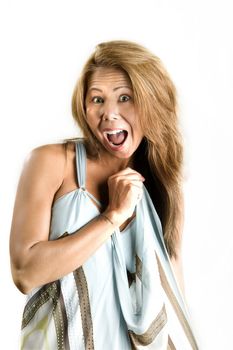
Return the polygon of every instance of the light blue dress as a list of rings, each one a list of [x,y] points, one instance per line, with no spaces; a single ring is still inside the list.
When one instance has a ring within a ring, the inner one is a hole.
[[[136,209],[136,216],[123,231],[116,230],[108,240],[80,267],[71,273],[58,280],[36,289],[28,295],[23,317],[21,349],[34,350],[40,349],[91,350],[167,349],[189,350],[198,348],[189,323],[187,310],[175,279],[166,250],[163,239],[160,221],[147,192],[144,187],[144,195],[140,205]],[[50,240],[58,239],[67,234],[72,234],[101,213],[101,203],[90,194],[85,188],[86,178],[86,151],[83,143],[79,141],[76,145],[76,165],[79,188],[64,195],[55,201],[52,209],[50,235]]]

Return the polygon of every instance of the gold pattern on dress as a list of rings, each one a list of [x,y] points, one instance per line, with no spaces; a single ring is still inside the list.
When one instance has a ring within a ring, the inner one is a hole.
[[[55,326],[57,338],[57,350],[68,350],[70,349],[69,345],[68,334],[68,322],[64,303],[62,293],[60,293],[59,297],[53,307],[53,315]]]
[[[166,276],[160,261],[156,253],[155,253],[157,261],[160,277],[161,283],[164,290],[173,307],[174,310],[182,326],[188,340],[193,350],[198,350],[198,347],[195,339],[189,324],[183,312],[169,283]]]
[[[139,259],[138,255],[136,255],[136,273],[137,277],[141,280],[139,281],[142,281],[142,262],[140,258]]]
[[[146,332],[140,335],[133,332],[133,331],[129,330],[129,335],[131,343],[132,349],[137,349],[137,346],[146,346],[152,343],[163,328],[167,322],[167,316],[165,306],[164,304],[161,310],[154,321],[151,324]]]
[[[59,297],[57,296],[58,292],[57,287],[58,289],[58,287],[56,282],[55,282],[44,285],[39,291],[35,293],[31,299],[29,300],[24,309],[23,316],[22,325],[22,329],[27,326],[27,325],[35,315],[38,310],[42,306],[50,299],[55,300]]]
[[[169,335],[168,336],[168,345],[167,350],[176,350],[176,348],[173,343]]]
[[[84,335],[85,349],[88,350],[94,350],[93,328],[91,312],[90,303],[89,298],[88,287],[83,267],[79,267],[78,269],[74,271],[74,276],[78,293],[80,305],[81,317],[82,321],[83,337]]]
[[[53,304],[53,311],[52,309],[54,323],[55,325],[57,340],[57,350],[69,350],[68,332],[67,327],[68,322],[63,299],[62,295],[59,281],[54,281],[56,282],[49,283],[44,286],[38,291],[36,292],[26,305],[24,310],[22,324],[22,330],[26,327],[34,317],[40,308],[46,303],[51,300]]]

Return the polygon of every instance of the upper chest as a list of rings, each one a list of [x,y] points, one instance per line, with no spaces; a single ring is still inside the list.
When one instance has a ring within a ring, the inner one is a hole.
[[[66,166],[65,168],[63,181],[60,187],[55,194],[54,201],[66,194],[82,186],[84,186],[87,191],[95,198],[105,207],[108,203],[108,177],[112,174],[109,171],[96,161],[86,158],[82,159],[82,161],[77,162],[77,156],[74,145],[68,145],[67,154]],[[84,180],[84,184],[82,183]]]
[[[58,190],[55,195],[54,200],[56,200],[66,194],[71,192],[79,187],[84,186],[85,188],[94,199],[94,201],[90,196],[90,199],[98,208],[102,212],[107,206],[109,201],[108,190],[108,179],[113,173],[112,169],[103,165],[97,161],[94,161],[88,158],[83,159],[81,163],[77,161],[77,155],[74,147],[67,150],[67,158],[66,167],[64,175],[64,179],[62,184]],[[125,222],[121,225],[120,230],[123,230],[129,223],[133,219],[134,215]],[[84,184],[81,183],[80,174],[82,174],[82,180],[84,180]],[[96,200],[101,203],[101,208],[96,201]],[[78,172],[78,166],[81,167]]]

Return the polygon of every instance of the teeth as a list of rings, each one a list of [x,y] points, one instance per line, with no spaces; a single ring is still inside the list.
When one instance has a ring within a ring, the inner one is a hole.
[[[123,130],[112,130],[114,131],[109,131],[105,133],[111,135],[112,135],[123,132]]]

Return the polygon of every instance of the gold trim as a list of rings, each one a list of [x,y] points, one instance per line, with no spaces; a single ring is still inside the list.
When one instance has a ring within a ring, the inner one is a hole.
[[[57,341],[57,350],[70,350],[68,336],[68,324],[66,312],[64,303],[61,291],[60,282],[59,280],[54,282],[47,284],[34,294],[28,302],[25,307],[23,315],[22,325],[22,329],[26,327],[36,314],[41,307],[50,300],[52,301],[53,305],[52,312],[56,331]]]
[[[193,350],[198,350],[198,347],[195,339],[189,324],[177,300],[175,295],[170,286],[160,261],[156,253],[155,253],[158,265],[159,272],[162,286],[167,296],[170,301],[179,320],[182,326],[188,340]]]
[[[168,336],[168,345],[167,350],[176,350],[176,348],[173,343],[169,335]]]
[[[128,332],[130,339],[132,347],[132,349],[137,349],[137,346],[146,346],[152,343],[160,332],[167,322],[167,316],[165,306],[164,304],[161,310],[154,321],[151,324],[146,332],[142,334],[137,334],[130,330]]]
[[[136,274],[140,280],[141,282],[142,280],[142,262],[140,258],[139,259],[138,255],[135,256],[136,260]]]
[[[54,305],[53,310],[53,314],[55,326],[57,337],[57,350],[68,350],[70,349],[68,335],[68,322],[63,297],[61,292],[59,296],[59,297]]]
[[[83,333],[85,345],[85,348],[89,350],[94,350],[93,328],[91,312],[90,303],[89,298],[88,287],[84,271],[82,267],[79,267],[78,269],[73,272],[79,297],[81,314]]]
[[[42,306],[50,299],[54,300],[58,298],[58,286],[56,282],[55,282],[44,285],[39,291],[35,293],[27,303],[24,309],[22,323],[22,329],[26,327],[27,325],[32,319],[41,306]]]

